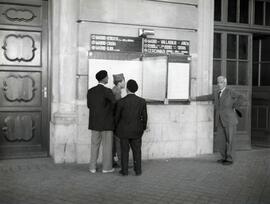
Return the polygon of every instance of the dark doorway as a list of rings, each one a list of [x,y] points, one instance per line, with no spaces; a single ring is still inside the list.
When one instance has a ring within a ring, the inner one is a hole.
[[[252,76],[253,80],[252,93],[252,115],[251,119],[252,125],[251,129],[252,133],[251,135],[252,145],[266,147],[270,147],[270,86],[270,35],[259,35],[255,34],[257,35],[253,35],[253,72]]]
[[[246,98],[245,102],[240,108],[242,115],[237,126],[236,139],[236,149],[241,150],[251,149],[251,131],[250,122],[251,98],[251,91],[252,87],[251,78],[252,56],[251,49],[251,43],[252,35],[249,33],[226,31],[216,31],[214,34],[214,40],[213,73],[213,81],[214,89],[216,89],[216,83],[217,76],[222,75],[227,77],[228,82],[228,86]],[[214,150],[216,146],[216,142],[214,140]]]

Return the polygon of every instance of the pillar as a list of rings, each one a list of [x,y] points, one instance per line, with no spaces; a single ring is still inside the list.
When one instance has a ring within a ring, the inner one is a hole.
[[[214,0],[199,0],[198,3],[198,55],[197,80],[197,95],[211,94],[213,90],[212,82],[213,62],[213,45],[214,23]],[[213,116],[213,106],[212,102],[197,102],[197,154],[205,154],[213,152],[213,123],[214,125]]]
[[[51,133],[51,154],[56,163],[75,162],[76,158],[76,148],[77,126],[76,97],[76,80],[77,58],[77,24],[76,22],[78,18],[78,0],[59,0],[57,1],[52,1],[52,96],[52,110]]]

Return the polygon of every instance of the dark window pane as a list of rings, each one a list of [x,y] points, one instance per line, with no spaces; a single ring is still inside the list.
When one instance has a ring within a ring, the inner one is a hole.
[[[268,38],[264,38],[263,40],[262,38],[261,45],[261,60],[264,61],[270,61],[270,39]]]
[[[259,58],[259,39],[254,39],[253,42],[253,62],[258,62]]]
[[[252,128],[257,128],[257,120],[258,120],[257,116],[257,112],[258,108],[253,106],[252,107],[252,111],[251,124]]]
[[[232,59],[236,59],[236,35],[230,34],[228,34],[227,37],[227,58]]]
[[[266,8],[265,23],[266,25],[270,26],[270,3],[268,2],[266,2]]]
[[[254,63],[256,64],[253,64],[252,73],[252,77],[253,83],[252,81],[253,86],[258,86],[258,66],[259,68],[258,63]]]
[[[261,1],[255,1],[255,24],[259,25],[263,25],[263,18],[264,14],[263,9],[264,11],[263,6],[263,2]]]
[[[219,33],[214,33],[214,58],[221,58],[221,34]]]
[[[241,85],[248,85],[248,62],[239,62],[238,73],[238,84]]]
[[[261,86],[270,86],[270,63],[262,63],[261,66]]]
[[[239,59],[248,59],[248,51],[247,47],[248,45],[248,36],[240,35],[239,38]]]
[[[221,0],[215,0],[214,5],[215,3],[215,7],[214,10],[215,8],[214,13],[214,20],[216,21],[220,21],[221,19]]]
[[[217,84],[217,77],[221,75],[221,61],[217,60],[214,60],[213,63],[213,84]]]
[[[236,22],[236,18],[237,4],[237,0],[228,0],[228,21],[231,22]]]
[[[228,0],[228,22],[236,22],[236,20],[237,14],[236,16],[237,10],[237,0]]]
[[[267,108],[265,107],[261,107],[259,108],[258,109],[258,128],[260,128],[265,129],[266,127],[267,112]]]
[[[226,73],[228,85],[236,85],[236,62],[234,61],[227,61],[227,75]]]
[[[241,0],[240,3],[240,23],[248,23],[249,6],[249,1],[247,0]]]

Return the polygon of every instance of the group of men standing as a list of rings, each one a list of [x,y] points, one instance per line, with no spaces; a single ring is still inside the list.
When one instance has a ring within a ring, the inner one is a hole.
[[[141,175],[142,171],[141,166],[141,148],[142,142],[141,138],[146,127],[147,121],[147,112],[145,100],[135,95],[135,92],[139,89],[135,80],[129,80],[126,85],[127,95],[121,99],[121,91],[125,86],[125,80],[123,74],[113,75],[115,85],[112,90],[104,86],[108,81],[108,74],[104,69],[95,74],[98,81],[98,85],[88,90],[87,97],[87,105],[90,110],[89,119],[89,127],[92,131],[91,144],[90,172],[95,173],[96,171],[98,154],[101,141],[103,145],[103,158],[102,162],[103,168],[102,173],[114,172],[113,163],[113,156],[117,155],[120,162],[117,164],[122,167],[119,173],[123,175],[128,175],[129,148],[131,147],[133,154],[134,170],[136,175]],[[212,94],[196,97],[196,100],[213,100],[215,109],[215,122],[217,129],[217,146],[221,156],[218,162],[224,165],[231,165],[235,160],[235,140],[236,126],[238,122],[237,118],[242,116],[239,108],[244,99],[243,96],[238,94],[231,89],[227,87],[227,78],[220,75],[217,79],[218,90]],[[114,145],[114,150],[112,149]]]
[[[141,148],[142,142],[141,138],[146,127],[147,121],[147,109],[145,100],[135,95],[135,93],[138,89],[138,85],[136,81],[131,79],[127,82],[126,87],[127,95],[123,98],[121,98],[121,91],[125,86],[125,80],[123,74],[113,75],[115,85],[112,90],[104,86],[104,85],[108,83],[108,75],[105,70],[101,70],[95,75],[98,82],[98,85],[88,90],[87,97],[87,105],[89,109],[89,128],[92,132],[91,143],[91,154],[89,171],[92,173],[96,173],[100,144],[102,143],[103,150],[102,155],[103,155],[102,162],[102,172],[107,173],[114,172],[113,163],[113,158],[116,154],[119,162],[118,164],[121,168],[119,173],[123,175],[128,175],[128,169],[129,151],[131,146],[133,154],[133,167],[136,175],[141,175],[142,171],[141,166]]]

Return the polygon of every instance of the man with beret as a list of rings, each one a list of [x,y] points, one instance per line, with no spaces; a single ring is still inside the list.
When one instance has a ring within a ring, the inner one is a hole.
[[[111,89],[105,87],[104,85],[108,83],[108,75],[105,70],[101,70],[96,74],[96,78],[98,82],[98,85],[88,90],[87,97],[87,105],[89,109],[89,127],[92,131],[91,144],[91,154],[89,171],[92,173],[96,173],[97,162],[101,140],[103,146],[102,173],[109,173],[114,171],[112,164],[112,147],[114,124],[114,118],[113,114],[115,102],[115,98],[113,94]]]
[[[115,97],[116,101],[120,100],[122,98],[121,93],[122,95],[122,90],[125,86],[125,79],[123,73],[119,73],[121,74],[114,74],[113,77],[113,82],[115,86],[112,89],[112,91]],[[121,165],[121,151],[120,142],[120,138],[115,134],[113,138],[113,153],[112,151],[113,157],[113,163],[114,167],[120,167]]]
[[[119,74],[114,74],[113,77],[113,82],[115,86],[112,89],[112,91],[114,95],[116,100],[122,99],[121,98],[122,89],[125,87],[125,79],[123,73]]]
[[[147,124],[147,114],[146,101],[142,98],[135,95],[135,93],[138,89],[138,86],[135,80],[128,80],[126,90],[128,95],[118,101],[116,107],[115,122],[116,120],[116,135],[120,138],[121,150],[121,170],[120,172],[123,176],[128,175],[128,168],[129,152],[130,146],[133,154],[134,166],[134,170],[136,175],[141,175],[142,172],[141,167],[141,154],[142,136]]]

